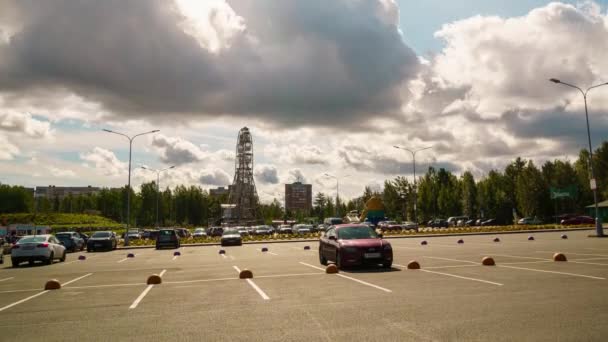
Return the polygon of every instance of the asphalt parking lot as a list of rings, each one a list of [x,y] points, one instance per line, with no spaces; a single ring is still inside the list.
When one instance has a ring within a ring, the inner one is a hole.
[[[500,235],[501,242],[495,244],[493,235],[464,236],[464,244],[457,244],[458,237],[392,239],[394,264],[391,270],[369,268],[345,270],[337,274],[326,274],[318,259],[318,243],[295,242],[263,245],[181,247],[179,256],[174,256],[175,250],[142,249],[138,250],[69,254],[66,262],[45,266],[22,266],[14,270],[8,257],[0,268],[0,338],[4,341],[126,340],[137,341],[185,340],[200,341],[340,341],[345,340],[390,341],[515,341],[601,341],[608,337],[608,239],[587,238],[591,231],[566,232],[568,239],[560,239],[560,232],[534,233],[535,241],[528,241],[529,234]],[[63,285],[60,290],[43,291],[44,283],[55,278]],[[150,274],[162,275],[162,285],[147,285],[146,281]],[[568,257],[568,262],[552,262],[552,253],[560,251]],[[239,270],[250,269],[254,276],[251,280],[238,279]],[[493,256],[497,266],[481,266],[483,256]],[[410,260],[418,260],[421,270],[409,270],[405,267]],[[78,260],[78,255],[85,255],[87,260]],[[127,253],[134,253],[136,257],[126,258]],[[261,247],[268,247],[269,252],[261,252]],[[423,240],[429,241],[425,247],[419,243]],[[227,252],[223,255],[218,253],[221,248]]]

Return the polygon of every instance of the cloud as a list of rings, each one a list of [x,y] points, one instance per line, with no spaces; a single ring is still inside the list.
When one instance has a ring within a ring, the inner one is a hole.
[[[20,149],[9,141],[6,136],[0,134],[0,160],[13,160],[20,153]]]
[[[273,165],[257,165],[254,172],[256,179],[262,184],[278,184],[279,180],[276,167]]]
[[[281,163],[292,164],[324,165],[328,164],[328,154],[324,152],[317,146],[310,144],[296,144],[280,145],[273,143],[271,143],[264,148],[264,154],[271,158],[279,160]]]
[[[328,126],[343,128],[364,123],[376,116],[396,116],[406,95],[402,84],[414,77],[420,65],[413,51],[405,45],[398,24],[398,8],[393,1],[368,0],[353,2],[345,0],[269,1],[157,1],[55,1],[51,4],[27,1],[6,2],[10,39],[0,40],[0,90],[21,101],[37,96],[41,104],[67,92],[96,104],[113,120],[144,118],[150,120],[185,124],[193,118],[201,120],[225,116],[258,120],[272,126]]]
[[[152,137],[152,145],[160,150],[160,158],[163,163],[180,165],[204,160],[207,156],[200,148],[192,143],[181,138],[168,137],[161,134],[157,134]]]
[[[96,146],[92,151],[80,154],[80,158],[85,162],[85,166],[94,168],[98,170],[105,176],[115,177],[121,175],[126,174],[127,170],[127,163],[122,162],[117,158],[113,152]]]
[[[50,166],[49,165],[48,169],[53,177],[62,178],[71,178],[76,177],[76,173],[74,171],[67,169],[61,169],[56,167]]]
[[[50,134],[50,123],[33,118],[29,113],[18,113],[6,112],[4,113],[0,113],[0,130],[15,133],[21,133],[34,138],[44,138]]]
[[[307,180],[303,173],[299,168],[294,168],[296,169],[290,169],[288,172],[288,176],[287,178],[289,183],[297,182],[306,183],[307,183]]]
[[[201,184],[208,185],[221,186],[225,186],[231,184],[232,182],[231,178],[229,174],[223,170],[217,168],[212,170],[202,170],[199,179]]]

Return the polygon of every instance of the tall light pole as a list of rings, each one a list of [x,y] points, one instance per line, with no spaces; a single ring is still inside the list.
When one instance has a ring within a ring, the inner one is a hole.
[[[125,134],[107,129],[103,129],[103,131],[123,136],[129,140],[129,156],[128,173],[127,206],[127,210],[126,229],[124,242],[125,246],[129,245],[128,231],[130,220],[130,196],[131,188],[130,190],[131,176],[131,167],[132,145],[133,141],[136,137],[147,134],[155,133],[161,130],[154,130],[147,132],[137,134],[131,137]]]
[[[587,94],[591,89],[603,86],[608,85],[608,82],[603,83],[589,87],[584,92],[580,87],[564,82],[560,81],[559,79],[551,78],[550,81],[554,83],[559,84],[573,88],[579,90],[583,96],[585,105],[585,111],[587,130],[589,150],[589,166],[591,174],[590,186],[593,191],[594,195],[595,213],[596,233],[598,237],[604,236],[602,223],[600,219],[598,205],[597,181],[595,177],[593,165],[593,155],[590,132],[588,113],[587,102]]]
[[[336,201],[335,206],[336,204],[335,211],[335,215],[338,216],[339,214],[338,208],[339,194],[339,178],[330,174],[327,173],[323,174],[327,177],[334,178],[336,181]],[[344,176],[340,176],[343,178],[350,177],[350,175],[346,175]]]
[[[158,229],[159,225],[159,191],[160,173],[175,168],[175,166],[174,165],[167,168],[159,170],[150,168],[143,166],[140,167],[143,169],[148,170],[156,173],[157,175],[157,179],[156,186],[157,184],[156,191],[156,226]]]
[[[394,148],[399,149],[410,152],[412,155],[413,161],[413,165],[414,187],[414,220],[416,224],[417,225],[418,225],[417,214],[417,191],[416,170],[416,166],[415,157],[416,153],[425,150],[432,148],[432,146],[430,147],[420,148],[415,150],[411,150],[407,148],[399,146],[393,146]]]

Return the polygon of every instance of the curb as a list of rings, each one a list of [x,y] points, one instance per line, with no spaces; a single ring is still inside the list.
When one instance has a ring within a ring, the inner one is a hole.
[[[574,231],[579,231],[592,230],[596,227],[584,227],[582,228],[554,229],[531,230],[511,231],[482,232],[453,233],[451,234],[431,234],[425,235],[403,236],[385,236],[384,239],[391,239],[414,238],[421,238],[442,237],[459,236],[482,235],[512,234],[537,233],[559,232]]]
[[[385,236],[384,239],[396,239],[419,238],[446,237],[455,236],[486,235],[509,234],[541,233],[556,232],[579,231],[592,230],[596,227],[583,227],[581,228],[553,229],[531,230],[509,231],[483,232],[470,232],[462,233],[440,234],[421,234],[402,236]],[[302,242],[316,242],[320,240],[318,239],[302,239],[280,240],[254,241],[243,242],[243,245],[252,244],[272,244],[279,243]],[[214,246],[218,246],[221,244],[219,243],[206,243],[182,244],[181,247],[193,247]],[[138,246],[118,247],[117,250],[141,249],[150,248],[155,248],[154,244],[149,246]]]

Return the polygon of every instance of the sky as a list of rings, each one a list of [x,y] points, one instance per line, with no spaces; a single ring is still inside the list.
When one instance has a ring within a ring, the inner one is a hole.
[[[540,164],[553,159],[574,160],[586,144],[583,97],[576,90],[548,82],[549,77],[586,87],[608,81],[608,6],[606,1],[474,0],[465,1],[353,0],[267,0],[83,1],[61,0],[50,2],[0,0],[0,183],[29,186],[124,186],[127,182],[129,143],[125,137],[101,131],[107,129],[131,135],[158,129],[158,133],[140,136],[133,140],[132,185],[157,179],[155,173],[142,169],[177,166],[161,175],[161,186],[197,185],[207,189],[232,183],[236,140],[240,128],[249,127],[254,141],[254,174],[260,200],[283,199],[284,185],[299,179],[314,185],[312,191],[335,195],[337,181],[324,174],[328,173],[340,179],[340,196],[350,198],[361,195],[365,186],[380,190],[384,181],[403,175],[412,180],[412,156],[394,145],[412,149],[432,147],[415,155],[418,175],[430,166],[447,169],[459,175],[468,170],[479,178],[520,156]],[[608,138],[608,87],[591,90],[588,96],[593,144]]]

